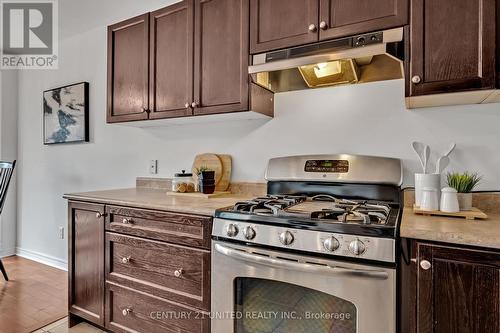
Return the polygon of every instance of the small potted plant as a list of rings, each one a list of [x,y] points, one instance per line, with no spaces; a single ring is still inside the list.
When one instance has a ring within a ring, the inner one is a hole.
[[[474,188],[478,185],[482,178],[478,173],[473,173],[466,172],[462,173],[447,173],[447,185],[457,190],[458,199],[460,210],[465,211],[470,211],[472,208],[472,192]]]
[[[214,193],[215,189],[215,171],[212,170],[205,166],[201,166],[201,167],[195,170],[198,177],[198,186],[199,192],[201,192],[205,194],[210,194]]]

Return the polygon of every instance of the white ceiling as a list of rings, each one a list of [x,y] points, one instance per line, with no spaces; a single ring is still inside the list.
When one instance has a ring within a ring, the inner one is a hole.
[[[164,7],[180,0],[59,0],[59,38],[62,40],[96,28],[103,27],[140,14]]]

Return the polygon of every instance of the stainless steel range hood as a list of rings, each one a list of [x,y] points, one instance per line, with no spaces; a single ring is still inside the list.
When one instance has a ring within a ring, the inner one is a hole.
[[[338,85],[343,84],[352,84],[403,78],[404,74],[403,57],[404,53],[403,36],[403,28],[393,29],[322,42],[286,49],[253,55],[249,71],[254,82],[274,92],[280,92]]]

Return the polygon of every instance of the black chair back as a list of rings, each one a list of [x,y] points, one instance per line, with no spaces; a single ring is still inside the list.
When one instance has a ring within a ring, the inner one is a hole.
[[[8,189],[14,170],[16,162],[15,160],[12,162],[1,162],[0,160],[0,214],[1,214],[6,198]]]

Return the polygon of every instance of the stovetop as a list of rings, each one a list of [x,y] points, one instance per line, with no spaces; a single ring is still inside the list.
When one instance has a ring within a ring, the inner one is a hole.
[[[313,196],[301,195],[270,195],[236,203],[234,206],[216,211],[215,217],[238,221],[246,221],[254,223],[285,226],[293,228],[331,232],[383,237],[395,237],[400,213],[400,205],[396,202],[369,200],[355,200],[337,197],[330,194],[318,194]]]
[[[396,247],[402,203],[401,185],[402,179],[401,161],[399,159],[342,154],[332,155],[312,155],[275,158],[270,160],[266,171],[267,189],[269,195],[238,203],[234,206],[216,211],[211,236],[216,240],[246,244],[250,248],[263,246],[286,251],[294,251],[353,259],[359,259],[395,263],[396,259]]]

